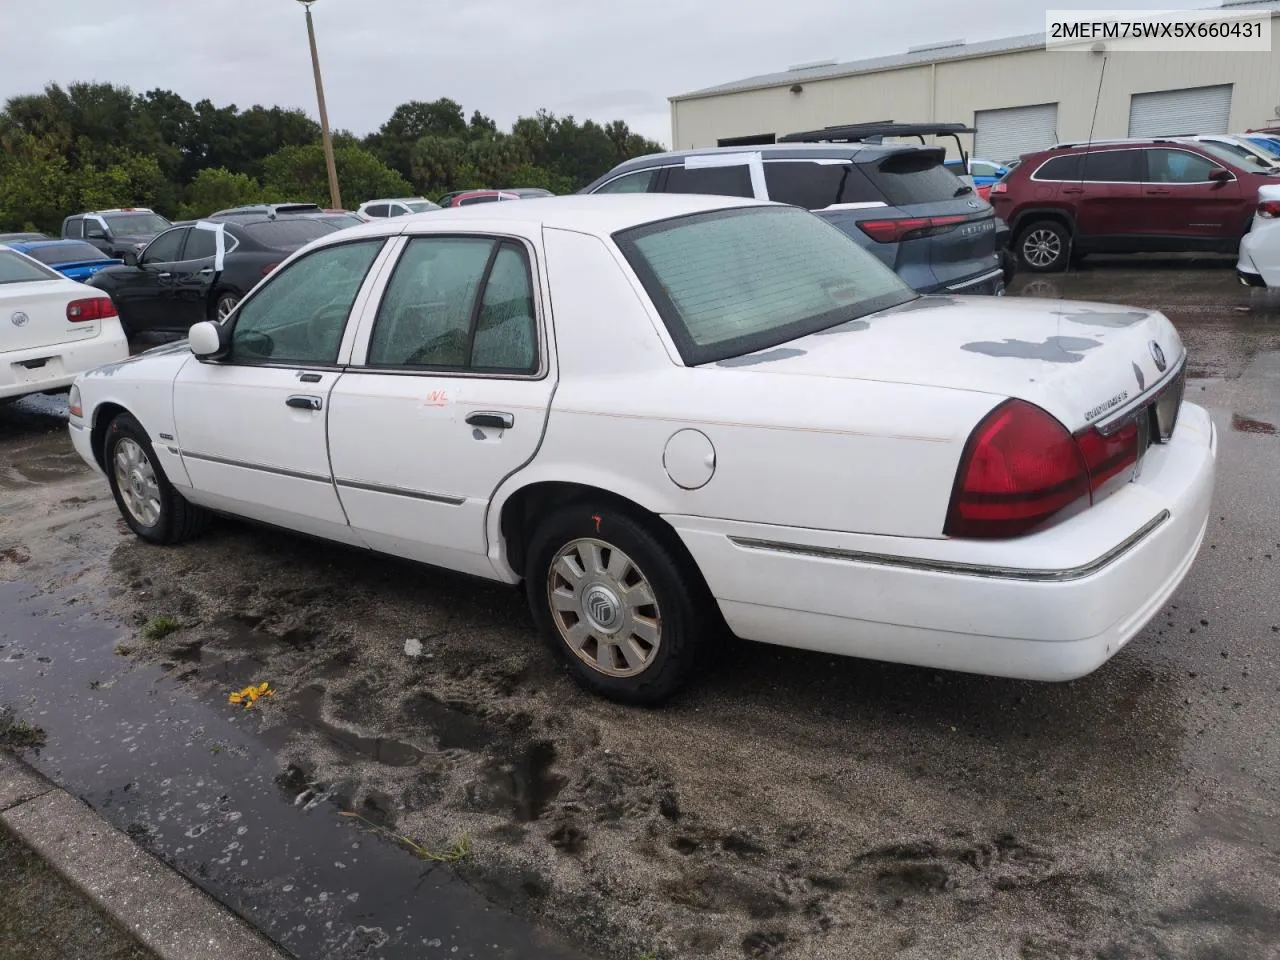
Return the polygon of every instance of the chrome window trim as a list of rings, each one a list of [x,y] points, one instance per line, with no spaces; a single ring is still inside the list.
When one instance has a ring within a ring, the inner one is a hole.
[[[1165,182],[1143,179],[1132,181],[1114,181],[1086,180],[1079,178],[1064,180],[1041,178],[1036,176],[1045,165],[1060,157],[1073,155],[1064,153],[1057,156],[1046,158],[1030,176],[1029,181],[1044,183],[1085,183],[1105,185],[1158,184],[1162,187],[1187,186],[1202,186],[1220,181],[1210,180],[1187,182]],[[1233,171],[1217,161],[1196,152],[1175,146],[1153,145],[1140,147],[1132,146],[1107,150],[1091,150],[1087,153],[1118,152],[1119,149],[1138,150],[1144,151],[1159,149],[1181,152],[1213,164],[1217,168],[1226,170],[1232,179],[1224,182],[1234,182],[1238,180]],[[1084,152],[1076,155],[1085,156]]]
[[[1032,582],[1067,582],[1086,578],[1100,571],[1120,558],[1170,518],[1170,512],[1166,508],[1114,547],[1090,562],[1070,568],[1056,569],[1019,568],[925,559],[732,536],[727,537],[733,544],[744,549],[913,570],[924,572]]]

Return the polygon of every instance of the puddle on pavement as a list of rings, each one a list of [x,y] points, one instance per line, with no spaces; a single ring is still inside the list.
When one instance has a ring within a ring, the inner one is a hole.
[[[1273,436],[1278,432],[1276,426],[1271,423],[1247,417],[1237,413],[1232,415],[1232,428],[1236,431],[1253,434]]]
[[[459,749],[474,752],[480,752],[495,739],[495,731],[473,715],[467,708],[446,703],[426,694],[422,694],[412,699],[405,709],[406,717],[413,725],[434,736],[441,750]]]
[[[405,742],[389,739],[364,737],[354,732],[331,723],[323,718],[323,704],[326,694],[325,688],[318,685],[311,685],[300,691],[293,699],[293,704],[298,715],[308,723],[331,739],[386,766],[401,767],[412,766],[422,759],[423,753]]]

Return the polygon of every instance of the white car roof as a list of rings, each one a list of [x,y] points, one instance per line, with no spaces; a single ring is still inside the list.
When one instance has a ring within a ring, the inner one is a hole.
[[[612,195],[583,195],[522,199],[518,202],[479,204],[462,207],[454,207],[372,223],[342,231],[342,237],[392,235],[415,231],[415,226],[431,226],[433,233],[441,224],[475,222],[521,223],[529,227],[551,227],[604,236],[632,227],[673,217],[729,208],[778,205],[756,199],[722,196],[686,194],[616,194]],[[322,245],[327,238],[321,238],[316,245]]]

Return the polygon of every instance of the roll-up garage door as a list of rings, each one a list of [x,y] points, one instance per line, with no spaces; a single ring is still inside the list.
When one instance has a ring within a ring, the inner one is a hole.
[[[1132,95],[1128,133],[1132,137],[1210,134],[1228,133],[1232,88],[1232,84],[1135,94]]]
[[[1057,141],[1057,102],[1035,105],[979,111],[975,112],[975,135],[974,156],[999,163],[1015,159],[1022,154],[1050,147]]]

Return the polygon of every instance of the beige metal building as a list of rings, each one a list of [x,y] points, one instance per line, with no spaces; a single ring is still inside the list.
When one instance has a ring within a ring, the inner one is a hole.
[[[671,97],[673,149],[772,142],[775,136],[832,125],[875,121],[967,123],[978,131],[966,145],[973,155],[999,162],[1065,140],[1094,138],[1233,132],[1280,123],[1280,3],[1271,0],[1222,4],[1228,10],[1271,9],[1276,48],[1269,52],[1065,52],[1045,50],[1043,33],[976,43],[957,42],[911,49],[904,54],[844,63],[810,64]]]

